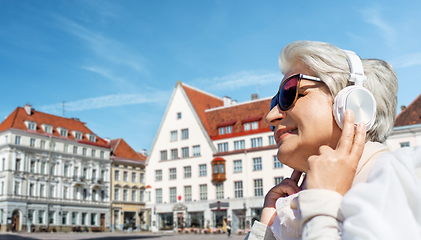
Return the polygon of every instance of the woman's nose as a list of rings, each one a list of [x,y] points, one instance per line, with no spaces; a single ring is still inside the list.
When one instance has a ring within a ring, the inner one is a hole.
[[[275,127],[279,122],[281,120],[284,118],[285,112],[281,111],[279,107],[278,106],[274,106],[267,115],[265,120],[267,124],[272,126]]]

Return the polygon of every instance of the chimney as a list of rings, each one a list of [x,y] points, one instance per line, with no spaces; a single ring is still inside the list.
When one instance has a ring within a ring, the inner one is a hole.
[[[147,156],[147,152],[146,149],[140,149],[140,153],[145,156]]]
[[[104,138],[104,140],[108,143],[110,143],[110,138]]]
[[[255,100],[259,99],[258,93],[257,95],[256,93],[251,95],[251,99],[252,101]]]
[[[406,108],[406,106],[404,105],[401,106],[401,111],[405,110]]]
[[[223,98],[224,106],[230,106],[231,104],[231,98],[227,96],[224,96]]]
[[[24,108],[27,114],[27,115],[31,115],[31,111],[32,109],[31,105],[27,104],[25,104]]]
[[[237,100],[232,100],[231,104],[233,105],[237,104]]]

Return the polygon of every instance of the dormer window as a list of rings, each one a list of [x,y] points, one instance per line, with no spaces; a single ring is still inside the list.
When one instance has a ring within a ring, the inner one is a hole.
[[[53,127],[51,125],[43,124],[41,126],[43,129],[45,133],[52,134],[53,130]]]
[[[262,118],[262,115],[257,116],[251,117],[242,120],[243,126],[244,131],[257,130],[259,129],[259,123]]]
[[[89,141],[94,142],[96,142],[96,136],[92,134],[86,134],[89,140]]]
[[[59,130],[60,136],[67,137],[68,137],[68,130],[64,128],[58,127],[60,128],[57,128],[58,132]]]
[[[77,131],[72,131],[73,135],[74,135],[75,139],[82,140],[82,133]]]
[[[228,121],[217,124],[218,131],[219,135],[230,134],[233,132],[233,126],[236,122],[236,120],[230,120],[232,121]]]
[[[32,130],[35,131],[36,129],[36,123],[31,121],[25,121],[26,127],[27,125],[28,130]]]

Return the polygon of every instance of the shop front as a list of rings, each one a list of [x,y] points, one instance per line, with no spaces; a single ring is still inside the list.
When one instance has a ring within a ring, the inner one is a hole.
[[[159,230],[173,230],[174,226],[174,219],[173,212],[168,212],[170,213],[159,213],[158,216],[158,224]]]

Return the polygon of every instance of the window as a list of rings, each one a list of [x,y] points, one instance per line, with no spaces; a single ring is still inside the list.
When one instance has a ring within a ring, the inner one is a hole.
[[[46,142],[43,140],[41,140],[40,145],[41,149],[45,149],[46,147]]]
[[[66,164],[64,165],[63,174],[66,178],[67,177],[69,176],[69,165]]]
[[[114,175],[114,180],[116,181],[120,181],[120,179],[119,170],[115,170]]]
[[[140,202],[144,202],[145,201],[144,196],[144,191],[142,190],[140,190],[140,200],[139,198]]]
[[[257,121],[255,121],[251,123],[251,129],[253,130],[258,129],[259,125]]]
[[[55,151],[55,146],[56,146],[55,142],[50,141],[50,149],[54,151]]]
[[[36,161],[34,160],[33,159],[30,163],[30,173],[35,173]]]
[[[199,166],[199,176],[206,176],[207,174],[207,166],[206,164],[202,164],[200,165]]]
[[[189,148],[187,147],[183,147],[182,150],[182,158],[186,158],[189,157]]]
[[[84,168],[83,169],[83,176],[82,174],[83,178],[87,179],[87,172],[88,168],[86,167]]]
[[[140,173],[139,175],[140,183],[144,183],[144,179],[145,181],[144,177],[144,173]]]
[[[79,132],[75,132],[75,138],[81,140],[82,140],[82,134]]]
[[[129,172],[125,171],[123,173],[123,180],[124,182],[128,182],[128,173]]]
[[[46,162],[41,162],[41,174],[45,174],[46,172]]]
[[[69,149],[69,146],[66,144],[65,143],[63,151],[66,153],[68,153]]]
[[[101,170],[100,180],[104,181],[105,179],[105,170]]]
[[[50,211],[49,214],[49,224],[54,224],[55,211]]]
[[[244,123],[244,131],[249,131],[250,129],[250,123]]]
[[[283,181],[284,177],[275,177],[274,179],[275,181],[275,185],[278,185],[279,184]]]
[[[182,114],[183,113],[179,112],[177,114],[177,119],[181,119],[182,118]]]
[[[214,164],[216,165],[213,165],[214,169],[214,174],[218,174],[218,164]]]
[[[39,210],[38,215],[39,218],[38,221],[39,224],[45,224],[44,219],[45,215],[45,211],[43,210]]]
[[[82,155],[85,156],[87,155],[87,149],[86,148],[82,148]]]
[[[169,171],[169,179],[171,180],[176,179],[176,168],[170,168]]]
[[[62,225],[67,225],[68,224],[67,221],[68,216],[68,212],[63,212],[62,215]]]
[[[137,176],[136,172],[132,172],[132,182],[135,183],[137,182],[136,176]]]
[[[47,133],[52,134],[52,127],[50,126],[44,125],[44,132]]]
[[[94,213],[91,213],[91,225],[96,225],[96,215],[98,214]]]
[[[223,164],[219,164],[219,173],[225,173],[224,169],[225,171],[225,165]]]
[[[274,136],[273,135],[268,137],[269,143],[269,145],[275,145],[276,143],[274,139]]]
[[[207,200],[207,185],[205,184],[203,184],[199,186],[200,192],[200,200]]]
[[[103,191],[105,190],[101,191],[101,201],[105,201],[105,191]]]
[[[29,188],[29,196],[34,196],[35,194],[35,184],[34,183],[30,183]]]
[[[232,126],[227,126],[226,129],[226,133],[228,134],[232,133]]]
[[[35,140],[36,139],[32,138],[30,140],[30,147],[35,147]]]
[[[119,201],[120,199],[120,189],[119,188],[115,188],[114,193],[114,200],[115,200]]]
[[[89,137],[89,141],[94,142],[96,141],[96,137],[94,135],[90,135]]]
[[[45,185],[44,184],[40,184],[40,190],[39,188],[40,192],[39,196],[41,197],[45,197]]]
[[[28,130],[36,130],[36,124],[33,122],[28,122]]]
[[[21,165],[21,159],[17,158],[16,159],[15,166],[15,170],[18,171],[20,171]]]
[[[20,145],[21,141],[21,137],[19,136],[15,136],[15,143],[16,145]]]
[[[87,225],[87,213],[82,213],[82,221],[81,225]]]
[[[83,200],[87,200],[88,194],[87,189],[83,189],[82,195],[83,199]]]
[[[171,149],[171,159],[177,159],[178,157],[178,149]]]
[[[5,138],[5,142],[7,145],[8,141],[8,136],[6,134]]]
[[[235,181],[234,184],[235,198],[242,198],[243,196],[243,185],[242,181]]]
[[[260,137],[258,138],[252,138],[251,141],[251,147],[253,148],[258,147],[262,147],[262,138]]]
[[[76,225],[77,224],[78,214],[77,212],[72,212],[72,225]]]
[[[224,135],[225,133],[225,127],[220,127],[219,130],[219,135]]]
[[[176,195],[177,195],[176,191],[176,187],[172,187],[168,190],[170,190],[170,202],[174,203],[175,201],[176,203]]]
[[[228,142],[224,142],[226,143],[219,143],[218,146],[218,152],[224,152],[228,151]]]
[[[167,157],[167,150],[164,150],[160,152],[161,154],[161,161],[169,159]]]
[[[254,171],[258,170],[262,170],[262,161],[260,157],[258,158],[253,158],[253,169]]]
[[[96,201],[97,199],[97,190],[96,189],[92,189],[92,201]]]
[[[195,145],[197,146],[193,146],[193,156],[200,156],[201,155],[200,150],[200,145]]]
[[[192,192],[191,186],[184,186],[184,198],[186,202],[191,202],[192,200],[191,196]]]
[[[255,179],[254,182],[254,196],[263,196],[263,186],[262,179]]]
[[[155,181],[162,181],[162,170],[156,170],[155,173]]]
[[[96,180],[97,176],[97,170],[96,169],[92,169],[91,179]]]
[[[73,154],[77,154],[78,152],[78,148],[79,147],[75,146],[73,148]]]
[[[16,195],[20,195],[21,194],[20,191],[20,182],[15,182],[14,194]]]
[[[410,145],[410,143],[408,142],[402,142],[401,144],[400,142],[400,146],[401,148],[405,147],[409,147]]]
[[[234,160],[234,173],[237,173],[242,172],[242,160]]]
[[[220,127],[219,130],[219,135],[229,134],[232,133],[232,126],[228,126],[226,127]]]
[[[162,203],[162,189],[156,189],[156,203]]]
[[[68,133],[66,129],[60,129],[60,135],[66,137],[68,136]]]
[[[91,151],[91,155],[92,157],[96,157],[96,150],[92,149]]]
[[[131,201],[134,202],[138,199],[136,199],[137,195],[137,191],[133,189],[131,192]]]
[[[177,141],[178,137],[178,132],[176,131],[171,131],[171,142],[176,141]]]
[[[274,168],[282,168],[283,166],[283,164],[278,160],[276,154],[274,157],[273,155],[274,164]]]
[[[31,223],[33,223],[34,214],[34,210],[28,210],[28,217],[29,223],[33,224]]]
[[[185,166],[184,169],[184,178],[191,178],[191,166]]]
[[[56,170],[56,164],[55,163],[51,163],[50,166],[50,175],[54,176],[56,173],[55,168]]]
[[[123,189],[123,201],[128,201],[128,189]]]
[[[219,199],[223,199],[224,197],[224,187],[223,183],[220,183],[216,184],[216,198]]]
[[[237,140],[239,141],[234,141],[234,150],[246,149],[245,148],[245,140]]]
[[[68,187],[66,186],[64,187],[63,188],[63,199],[67,199],[68,197]]]
[[[182,140],[190,138],[189,137],[189,130],[187,129],[182,129],[181,131],[182,137],[181,135]]]
[[[100,158],[103,159],[104,159],[104,151],[100,151]]]

